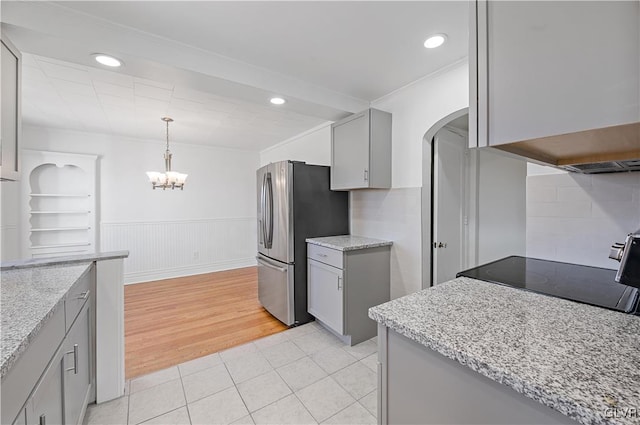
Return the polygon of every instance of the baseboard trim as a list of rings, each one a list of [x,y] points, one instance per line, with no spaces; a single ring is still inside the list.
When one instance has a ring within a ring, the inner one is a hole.
[[[257,264],[254,257],[245,258],[209,264],[205,264],[172,268],[168,269],[129,273],[125,273],[124,278],[124,284],[126,285],[173,278],[182,277],[213,272],[233,269],[254,266]]]

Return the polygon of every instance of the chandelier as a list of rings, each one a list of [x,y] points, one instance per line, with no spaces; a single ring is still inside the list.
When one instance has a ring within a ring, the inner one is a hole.
[[[152,185],[153,189],[160,188],[165,189],[169,188],[173,189],[180,188],[182,191],[188,174],[179,173],[171,170],[171,163],[172,155],[169,149],[169,123],[174,121],[169,117],[164,117],[160,119],[166,123],[166,150],[164,155],[165,163],[165,172],[163,173],[150,171],[146,173]]]

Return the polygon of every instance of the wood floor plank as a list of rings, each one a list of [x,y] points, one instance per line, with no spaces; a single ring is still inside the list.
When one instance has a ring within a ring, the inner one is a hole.
[[[216,352],[285,330],[287,327],[264,310],[258,302],[256,267],[245,268],[125,286],[125,362],[126,378],[129,379]]]

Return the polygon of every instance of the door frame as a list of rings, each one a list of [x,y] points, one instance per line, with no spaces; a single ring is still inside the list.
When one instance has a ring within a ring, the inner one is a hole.
[[[431,160],[432,172],[431,201],[432,208],[431,213],[430,228],[431,232],[430,253],[431,272],[430,277],[432,286],[437,280],[438,263],[436,256],[438,255],[434,248],[435,243],[442,240],[439,237],[437,242],[435,238],[438,232],[436,220],[439,216],[437,213],[437,206],[438,184],[439,178],[436,174],[436,151],[438,143],[438,136],[443,131],[447,131],[458,136],[463,140],[464,144],[461,144],[460,161],[462,168],[461,177],[460,209],[461,207],[460,228],[460,266],[463,270],[469,267],[470,261],[469,255],[471,250],[468,243],[474,239],[470,237],[470,229],[474,229],[475,221],[470,215],[471,212],[476,210],[470,204],[473,198],[473,190],[476,180],[472,174],[475,173],[476,168],[475,164],[476,152],[470,152],[468,148],[468,133],[446,125],[440,129],[432,139],[432,156]]]
[[[421,241],[422,289],[432,286],[431,276],[432,276],[431,248],[432,240],[432,194],[433,172],[432,161],[433,139],[440,130],[452,121],[469,113],[469,108],[465,107],[450,114],[439,120],[427,131],[423,137],[423,149],[422,168],[423,172],[421,196],[421,225],[422,230]],[[470,203],[472,210],[474,203],[475,199],[470,199]],[[472,247],[474,243],[468,244]],[[470,215],[474,212],[470,210]]]

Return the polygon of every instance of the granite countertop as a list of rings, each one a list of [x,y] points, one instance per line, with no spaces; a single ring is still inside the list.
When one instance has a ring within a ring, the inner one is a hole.
[[[74,283],[78,280],[91,264],[91,261],[77,264],[26,268],[0,272],[0,310],[1,314],[0,343],[0,378],[3,379],[15,362],[38,334],[41,329],[59,308],[64,308],[63,298]]]
[[[348,251],[386,246],[391,246],[394,242],[353,235],[341,235],[339,236],[334,236],[314,238],[307,238],[305,242],[341,251]]]
[[[462,277],[369,309],[369,317],[397,332],[464,365],[485,376],[507,386],[584,424],[637,424],[638,418],[609,418],[604,415],[608,407],[640,409],[640,317],[472,279]]]
[[[125,258],[129,256],[129,251],[116,251],[102,252],[83,254],[53,257],[39,258],[35,258],[23,260],[18,260],[0,263],[0,270],[10,270],[22,268],[39,267],[44,266],[64,264],[83,263],[89,261],[97,261],[114,259],[119,258]]]

